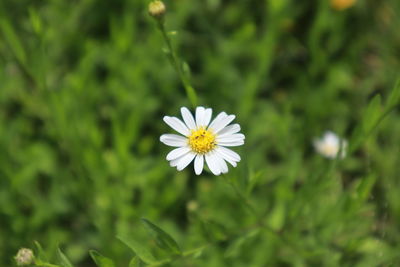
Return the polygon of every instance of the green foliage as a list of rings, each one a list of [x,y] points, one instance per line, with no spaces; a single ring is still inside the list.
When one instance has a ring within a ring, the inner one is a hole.
[[[62,251],[58,248],[57,252],[60,264],[63,267],[73,267],[73,266],[70,261]]]
[[[400,180],[399,52],[400,44],[400,4],[398,0],[358,1],[353,7],[340,11],[331,8],[330,1],[219,1],[166,1],[165,32],[147,13],[148,0],[18,1],[0,1],[0,182],[0,266],[13,266],[15,253],[22,247],[33,248],[36,266],[52,267],[75,266],[361,266],[399,266]],[[163,115],[179,116],[179,107],[197,104],[213,108],[213,114],[223,111],[234,114],[246,137],[245,146],[234,148],[243,160],[224,177],[216,177],[207,172],[197,177],[190,166],[181,173],[172,168],[164,158],[170,149],[159,142],[160,134],[173,131],[162,122]],[[327,160],[313,150],[313,139],[330,129],[349,142],[347,157]]]
[[[92,258],[98,267],[114,267],[115,265],[112,260],[101,255],[101,254],[94,250],[91,250],[89,253]]]
[[[150,264],[154,263],[157,261],[156,260],[149,250],[147,249],[142,245],[138,242],[132,239],[127,239],[120,237],[117,238],[120,240],[130,248],[131,248],[134,253],[144,262]]]
[[[143,224],[147,227],[156,240],[158,245],[162,248],[168,251],[169,253],[174,254],[181,254],[181,251],[176,241],[169,235],[157,226],[153,224],[153,223],[146,219],[142,218],[142,220]]]
[[[141,266],[141,265],[140,261],[138,257],[133,257],[130,262],[129,265],[129,267],[136,267]]]
[[[362,121],[354,131],[352,139],[352,146],[350,150],[351,151],[355,150],[361,144],[364,139],[366,139],[379,124],[396,106],[400,104],[400,86],[398,81],[390,93],[384,110],[381,105],[381,97],[378,93],[370,102],[365,112],[364,112]]]
[[[386,109],[387,112],[392,111],[390,110],[394,108],[399,105],[400,105],[400,78],[396,83],[394,88],[391,92],[387,100]]]
[[[17,59],[21,64],[26,64],[26,56],[25,51],[23,47],[19,38],[12,27],[9,21],[2,18],[0,21],[0,25],[4,38],[7,42],[12,50],[12,51]]]

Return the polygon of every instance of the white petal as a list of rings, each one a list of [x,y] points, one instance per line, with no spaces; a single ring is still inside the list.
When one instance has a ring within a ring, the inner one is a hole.
[[[185,107],[182,107],[181,110],[182,117],[185,123],[189,129],[196,129],[196,124],[194,119],[192,115],[189,110]]]
[[[191,152],[188,153],[181,157],[177,165],[177,170],[180,171],[184,169],[185,167],[189,165],[192,160],[193,160],[196,155],[195,153]]]
[[[224,159],[229,159],[233,161],[239,162],[241,159],[240,155],[235,152],[232,150],[224,147],[218,146],[215,150],[221,153],[224,157]]]
[[[211,123],[208,127],[210,129],[214,130],[216,124],[217,124],[222,120],[228,116],[225,112],[222,112],[218,114]]]
[[[217,142],[221,141],[222,142],[226,142],[243,141],[245,138],[246,137],[242,134],[238,133],[236,134],[227,135],[219,136],[218,134],[217,138]]]
[[[317,152],[326,157],[332,159],[336,158],[336,156],[339,150],[339,146],[334,144],[330,144],[321,140],[314,140],[313,144]]]
[[[160,136],[160,141],[165,144],[169,146],[177,147],[186,146],[188,142],[187,138],[184,137],[179,135],[173,134],[162,134],[164,135]]]
[[[197,127],[199,127],[203,126],[203,121],[205,110],[205,108],[201,106],[200,106],[196,108],[196,112],[195,115],[196,119],[196,123]]]
[[[214,175],[220,175],[221,171],[220,167],[217,160],[215,158],[213,154],[214,153],[209,153],[205,155],[205,159],[208,166],[211,171]]]
[[[182,157],[172,160],[169,162],[171,167],[176,167],[177,166],[179,162]]]
[[[228,167],[224,159],[216,153],[215,152],[214,157],[215,159],[218,163],[220,167],[222,173],[227,173],[228,171]]]
[[[329,131],[325,132],[325,133],[323,137],[323,142],[334,145],[339,145],[340,141],[339,137],[334,133],[330,131]]]
[[[225,157],[222,153],[221,155],[221,152],[216,150],[216,153],[229,163],[234,167],[238,166],[237,165],[237,162],[233,161],[229,158]]]
[[[190,132],[186,125],[180,120],[178,118],[174,117],[164,116],[163,120],[172,128],[176,131],[186,136],[189,135]]]
[[[200,175],[202,172],[204,164],[204,156],[202,155],[197,155],[194,162],[194,167],[196,175]]]
[[[238,162],[240,161],[240,156],[235,152],[231,150],[224,147],[218,146],[215,150],[215,152],[234,167],[236,167]]]
[[[176,159],[182,156],[187,153],[191,150],[188,146],[183,146],[185,147],[180,147],[173,150],[167,154],[166,158],[168,161]]]
[[[211,108],[207,108],[204,113],[203,120],[203,126],[206,127],[209,125],[212,115],[212,110]]]
[[[178,165],[185,156],[191,153],[192,152],[189,152],[181,156],[180,157],[170,161],[170,166],[173,167],[177,167]]]
[[[241,129],[239,124],[234,124],[232,125],[226,126],[225,128],[220,131],[218,135],[221,136],[228,135],[236,133],[238,133]]]
[[[222,146],[226,146],[230,147],[243,145],[244,143],[244,141],[243,140],[239,141],[241,140],[237,141],[233,141],[229,142],[223,141],[218,142],[218,145]]]
[[[226,126],[230,123],[235,119],[235,115],[229,115],[218,121],[213,125],[213,127],[209,126],[211,127],[214,133],[218,133],[220,131]]]

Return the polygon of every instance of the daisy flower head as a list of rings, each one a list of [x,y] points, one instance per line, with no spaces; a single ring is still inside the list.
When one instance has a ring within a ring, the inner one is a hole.
[[[337,135],[331,131],[326,131],[323,136],[323,137],[314,140],[313,143],[314,147],[318,153],[325,157],[331,159],[335,159],[337,156],[339,152],[340,154],[340,158],[344,158],[346,156],[347,148],[348,144],[347,141],[340,138]]]
[[[197,176],[202,173],[205,161],[210,171],[215,175],[228,172],[227,162],[235,168],[241,159],[237,153],[226,147],[231,147],[243,145],[245,136],[239,132],[241,128],[238,123],[229,125],[235,118],[235,115],[229,115],[224,112],[219,113],[211,122],[212,112],[211,108],[196,107],[195,118],[186,107],[181,107],[181,113],[183,121],[175,117],[165,116],[162,120],[179,134],[164,134],[160,137],[160,141],[169,146],[176,147],[166,157],[172,167],[176,167],[179,172],[190,164],[194,159],[194,169]]]

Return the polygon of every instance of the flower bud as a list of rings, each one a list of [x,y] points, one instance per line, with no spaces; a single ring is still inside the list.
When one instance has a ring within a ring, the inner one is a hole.
[[[191,212],[195,212],[197,211],[199,207],[198,202],[194,200],[190,200],[186,205],[188,211]]]
[[[158,0],[150,2],[148,9],[149,10],[149,14],[155,18],[159,19],[163,17],[166,11],[166,7],[164,3],[161,1]]]
[[[352,7],[356,2],[356,0],[331,0],[331,4],[332,8],[339,11]]]
[[[34,255],[32,251],[32,250],[25,248],[21,248],[18,252],[16,256],[15,255],[15,260],[18,266],[29,265],[33,263],[34,259]]]

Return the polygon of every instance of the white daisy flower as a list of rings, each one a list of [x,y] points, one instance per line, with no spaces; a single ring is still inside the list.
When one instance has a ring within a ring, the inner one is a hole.
[[[322,138],[313,140],[313,144],[317,152],[323,156],[327,158],[334,159],[336,158],[338,153],[340,152],[340,157],[343,158],[346,156],[347,145],[348,145],[347,141],[340,138],[334,133],[331,131],[326,131]]]
[[[169,126],[182,135],[170,134],[164,134],[160,137],[160,141],[168,146],[177,147],[169,153],[166,157],[172,167],[176,167],[179,172],[190,164],[194,159],[194,170],[197,175],[201,175],[204,165],[204,160],[214,175],[218,175],[228,172],[227,162],[236,167],[241,158],[237,153],[225,147],[231,147],[243,145],[245,136],[239,132],[241,128],[238,123],[227,126],[235,119],[235,115],[229,115],[224,112],[219,113],[215,119],[210,123],[212,115],[212,108],[205,108],[200,106],[196,108],[195,119],[186,107],[181,107],[181,112],[184,122],[175,117],[165,116],[163,119]]]

